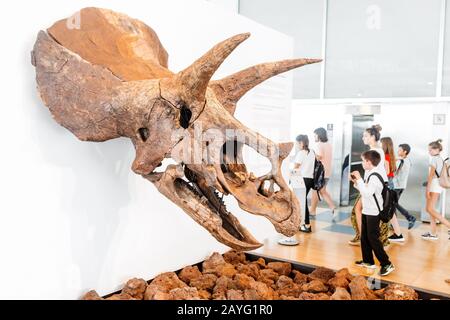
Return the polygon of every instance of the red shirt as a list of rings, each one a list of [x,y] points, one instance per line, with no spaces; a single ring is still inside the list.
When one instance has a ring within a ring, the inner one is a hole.
[[[387,175],[388,177],[392,177],[393,179],[394,175],[394,172],[392,171],[390,171],[390,158],[389,154],[385,154],[385,160],[388,161],[389,165],[389,173]]]

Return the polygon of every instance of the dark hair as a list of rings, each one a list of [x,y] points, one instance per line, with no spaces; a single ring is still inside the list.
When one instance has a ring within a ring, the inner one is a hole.
[[[303,149],[309,151],[307,152],[311,151],[309,149],[309,140],[307,135],[303,135],[301,134],[297,136],[296,139],[297,142],[302,142],[303,144]]]
[[[379,141],[381,136],[380,133],[382,129],[382,127],[381,126],[377,124],[378,125],[374,125],[369,128],[368,127],[365,131],[369,133],[370,135],[375,137],[375,141]]]
[[[320,142],[326,142],[328,141],[327,132],[323,127],[321,127],[316,129],[315,128],[314,133],[317,135]]]
[[[363,158],[371,163],[372,163],[372,165],[376,167],[380,163],[381,159],[381,157],[379,153],[377,151],[373,150],[370,150],[363,152],[362,155]]]
[[[396,170],[396,160],[394,148],[392,138],[388,137],[383,137],[382,139],[381,137],[382,148],[385,154],[389,155],[389,172],[395,172]]]
[[[410,145],[405,143],[406,144],[401,144],[400,143],[399,148],[401,148],[405,151],[407,155],[410,153],[411,149]]]
[[[429,147],[431,147],[433,149],[439,149],[439,151],[442,151],[443,148],[442,143],[442,139],[439,139],[435,141],[429,143]]]

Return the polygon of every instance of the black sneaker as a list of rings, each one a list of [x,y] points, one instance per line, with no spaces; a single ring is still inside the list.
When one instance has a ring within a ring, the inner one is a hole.
[[[388,236],[389,241],[396,242],[404,242],[405,240],[402,234],[398,235],[397,236],[394,232],[394,234],[389,237]]]
[[[300,231],[306,233],[311,233],[312,231],[311,226],[308,227],[304,224],[302,224],[300,228]]]
[[[414,226],[416,222],[416,218],[414,217],[412,217],[408,222],[408,230],[412,229]]]
[[[383,266],[381,268],[379,275],[381,276],[385,276],[389,274],[393,271],[395,270],[395,266],[391,263],[391,264]]]

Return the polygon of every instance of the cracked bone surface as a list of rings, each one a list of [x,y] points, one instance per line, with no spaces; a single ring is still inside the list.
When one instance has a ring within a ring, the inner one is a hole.
[[[237,46],[249,37],[248,33],[239,34],[219,43],[185,69],[177,73],[168,70],[168,55],[155,32],[142,22],[111,10],[96,8],[85,8],[79,11],[81,24],[73,29],[65,18],[57,22],[45,31],[39,31],[32,53],[32,62],[36,69],[36,80],[41,98],[57,122],[69,130],[80,140],[100,142],[120,137],[128,137],[135,147],[136,155],[131,169],[154,184],[158,191],[179,207],[223,244],[238,250],[250,250],[262,246],[226,207],[223,196],[233,196],[242,210],[267,218],[278,232],[291,237],[298,230],[300,219],[300,207],[298,201],[281,175],[281,164],[292,148],[292,143],[277,143],[248,128],[233,116],[238,100],[249,90],[270,77],[294,68],[321,61],[317,59],[294,59],[255,65],[220,80],[211,81],[212,75]],[[245,144],[270,161],[271,170],[260,178],[248,171],[243,159],[242,150]],[[177,163],[158,173],[158,168],[166,158],[172,158]]]

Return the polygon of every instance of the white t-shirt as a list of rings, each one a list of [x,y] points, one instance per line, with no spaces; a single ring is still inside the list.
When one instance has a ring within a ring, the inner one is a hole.
[[[377,167],[374,168],[373,171],[379,173],[383,178],[386,183],[388,180],[387,174],[385,166],[385,156],[384,152],[382,148],[372,148],[369,150],[373,150],[376,151],[380,154],[381,160]],[[368,172],[365,172],[364,176],[364,180],[367,180],[368,174]]]
[[[361,196],[362,206],[362,213],[366,215],[377,216],[382,208],[383,208],[383,200],[382,195],[383,185],[378,177],[372,176],[369,181],[365,182],[361,179],[357,180],[355,187],[359,190]],[[377,168],[371,169],[373,170],[366,171],[368,177],[373,173],[378,173]],[[379,207],[377,206],[377,202],[375,201],[374,194],[378,202]]]
[[[440,176],[441,172],[442,172],[444,160],[443,159],[440,155],[434,155],[436,156],[432,156],[430,159],[429,165],[434,167],[436,170],[439,176]],[[435,172],[435,177],[434,175],[433,179],[438,179],[438,178]]]
[[[301,150],[296,154],[295,159],[295,164],[300,164],[300,173],[303,178],[313,178],[314,170],[315,159],[315,155],[313,151],[312,150],[308,153],[309,152],[305,150]]]
[[[402,166],[401,163],[402,159],[397,159],[397,165],[396,163],[397,170],[395,176],[393,180],[395,190],[396,189],[406,189],[407,185],[408,178],[411,166],[411,162],[408,158],[404,158],[406,159],[403,159],[403,164]],[[401,166],[401,167],[399,171],[398,169],[401,164]]]

